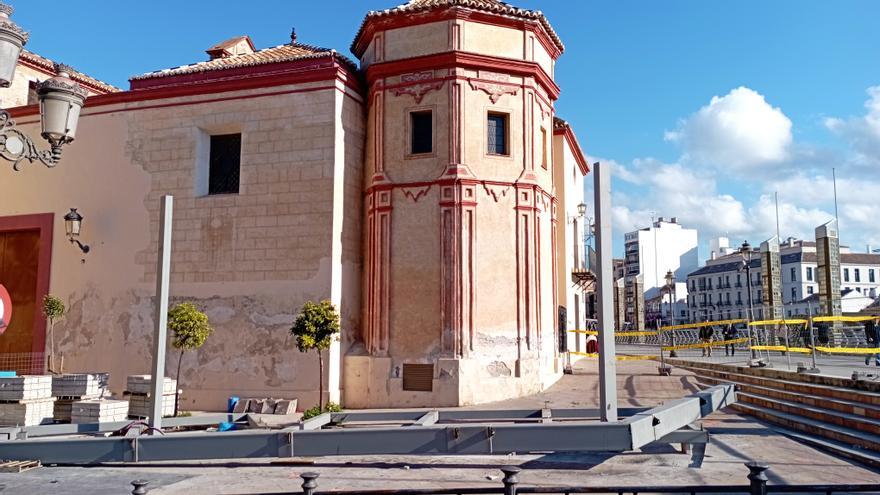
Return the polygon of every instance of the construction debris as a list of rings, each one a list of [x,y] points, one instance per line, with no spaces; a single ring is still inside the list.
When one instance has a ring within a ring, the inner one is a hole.
[[[52,421],[55,398],[52,397],[51,376],[36,376],[26,375],[13,377],[0,378],[0,426],[33,426]]]
[[[29,460],[27,461],[0,461],[0,473],[17,473],[41,467],[41,462],[38,460]]]
[[[152,380],[150,375],[129,375],[127,381],[127,389],[124,393],[129,398],[129,408],[128,413],[131,418],[146,418],[150,416],[151,412]],[[166,377],[164,380],[162,388],[162,415],[166,417],[174,415],[174,410],[175,396],[177,392],[177,381]]]
[[[74,402],[72,406],[71,417],[71,422],[77,424],[118,422],[126,420],[129,412],[129,402],[124,400],[96,399],[94,400],[85,400]]]
[[[241,398],[236,404],[233,410],[234,413],[247,413],[262,414],[285,415],[290,415],[296,413],[297,403],[297,399],[288,400],[284,399],[260,398]]]

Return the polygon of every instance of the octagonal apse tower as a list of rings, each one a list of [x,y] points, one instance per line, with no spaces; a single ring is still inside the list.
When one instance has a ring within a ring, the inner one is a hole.
[[[557,205],[553,161],[554,103],[560,91],[553,78],[554,64],[565,48],[542,13],[519,9],[496,0],[414,0],[398,7],[368,14],[352,46],[369,83],[365,184],[363,320],[361,339],[344,357],[344,386],[346,407],[447,406],[487,402],[540,391],[560,378],[562,367],[556,321],[560,295],[557,277]]]

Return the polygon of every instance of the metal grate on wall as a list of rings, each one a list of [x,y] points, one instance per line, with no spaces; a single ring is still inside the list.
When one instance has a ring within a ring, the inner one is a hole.
[[[433,389],[433,382],[434,368],[433,364],[403,364],[403,390],[408,391],[420,391],[431,392]]]

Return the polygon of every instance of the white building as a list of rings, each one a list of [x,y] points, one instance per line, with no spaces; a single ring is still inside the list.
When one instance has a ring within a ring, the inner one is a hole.
[[[748,318],[748,284],[740,252],[736,252],[707,262],[706,266],[689,274],[687,278],[689,294],[688,304],[690,321],[702,321],[714,319]],[[818,293],[816,242],[790,239],[780,244],[782,291],[785,316],[797,315],[801,304],[806,307],[808,297]],[[852,253],[849,248],[841,245],[841,293],[850,294],[844,312],[858,312],[864,307],[854,308],[863,302],[867,305],[880,294],[880,254]],[[762,307],[763,292],[759,254],[756,249],[751,256],[750,267],[754,318],[760,319],[764,318]],[[789,308],[793,303],[798,308]]]
[[[726,237],[718,237],[709,240],[709,260],[714,260],[721,257],[733,254],[736,249],[730,246],[730,240]]]
[[[641,275],[643,282],[642,290],[647,300],[657,296],[661,288],[666,285],[665,275],[670,271],[674,274],[677,280],[682,281],[699,266],[698,247],[698,235],[697,230],[684,228],[674,217],[668,220],[661,217],[650,227],[625,234],[625,274],[628,291],[627,301],[630,300],[631,285],[634,278]],[[633,314],[632,304],[627,304],[627,321],[634,322],[639,320]],[[676,294],[679,299],[684,300],[687,296],[686,286]]]

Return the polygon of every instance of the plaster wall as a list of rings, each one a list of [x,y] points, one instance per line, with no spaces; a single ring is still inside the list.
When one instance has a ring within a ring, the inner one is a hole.
[[[9,88],[0,88],[0,108],[10,108],[20,106],[27,105],[30,85],[31,81],[41,81],[51,77],[40,71],[19,64],[16,69],[15,75]]]
[[[149,373],[153,321],[159,198],[164,194],[175,195],[172,259],[171,303],[190,299],[208,313],[216,332],[202,349],[185,355],[180,386],[184,391],[183,409],[222,410],[229,395],[297,397],[306,408],[317,402],[317,359],[297,352],[287,331],[301,303],[331,297],[341,308],[343,327],[342,348],[350,344],[349,332],[356,332],[360,321],[358,284],[341,287],[360,274],[360,232],[352,220],[360,218],[361,159],[363,127],[359,96],[345,96],[333,84],[317,83],[271,89],[291,93],[259,98],[259,90],[210,95],[215,102],[199,102],[206,97],[190,97],[85,109],[76,141],[65,149],[64,160],[53,170],[27,165],[22,172],[0,171],[6,178],[0,181],[0,215],[56,212],[50,291],[66,301],[70,313],[55,329],[67,372],[110,371],[112,390],[122,392],[127,374]],[[199,142],[206,134],[242,132],[240,194],[205,196],[198,194]],[[82,239],[93,247],[87,256],[65,242],[62,217],[69,207],[78,207],[85,218]],[[170,350],[166,371],[173,375],[178,352]],[[340,350],[330,364],[340,381]],[[333,395],[332,370],[323,385]],[[24,126],[36,135],[38,123]]]

